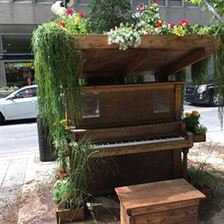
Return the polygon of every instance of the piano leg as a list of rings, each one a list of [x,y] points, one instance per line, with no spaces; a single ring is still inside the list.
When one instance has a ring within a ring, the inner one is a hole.
[[[182,148],[183,156],[183,177],[186,181],[188,179],[187,176],[187,165],[188,155],[189,149],[188,148],[184,148],[183,150]]]

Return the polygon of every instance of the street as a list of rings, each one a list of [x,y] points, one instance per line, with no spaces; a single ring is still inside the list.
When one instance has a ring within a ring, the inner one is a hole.
[[[0,158],[5,155],[10,154],[12,155],[16,153],[34,153],[38,152],[38,142],[37,129],[37,125],[35,120],[25,120],[27,121],[12,122],[8,122],[7,124],[0,126]]]

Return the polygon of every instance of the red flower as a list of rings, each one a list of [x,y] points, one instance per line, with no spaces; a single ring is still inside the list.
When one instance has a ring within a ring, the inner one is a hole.
[[[59,26],[65,27],[66,24],[65,21],[61,21],[57,23]]]
[[[161,27],[163,24],[164,23],[160,20],[159,20],[156,25],[157,28]]]
[[[68,8],[66,12],[67,15],[73,15],[74,11],[72,8]]]
[[[158,2],[158,0],[152,0],[153,3],[157,4]]]
[[[189,25],[189,21],[185,19],[183,19],[179,21],[179,25],[182,25],[180,26],[185,25]]]
[[[86,14],[82,11],[80,11],[79,14],[80,17],[84,17],[85,15]]]
[[[171,29],[172,27],[173,29],[176,24],[172,22],[170,23]]]
[[[63,169],[59,169],[58,171],[60,175],[64,175],[65,174],[65,170]]]

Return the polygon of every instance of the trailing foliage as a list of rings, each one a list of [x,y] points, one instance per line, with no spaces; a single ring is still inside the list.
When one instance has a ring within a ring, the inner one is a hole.
[[[38,102],[40,117],[44,126],[48,126],[49,130],[49,136],[51,141],[53,140],[57,148],[60,149],[59,156],[63,156],[63,152],[68,146],[68,141],[69,135],[62,121],[65,119],[65,105],[72,114],[72,117],[77,123],[79,118],[80,98],[80,84],[79,79],[81,75],[82,67],[82,54],[80,50],[74,48],[74,44],[75,40],[73,35],[75,31],[69,32],[68,30],[54,22],[50,22],[40,26],[34,31],[32,41],[33,49],[35,56],[35,75],[38,86]],[[65,102],[65,99],[69,99],[69,103]]]
[[[90,0],[88,6],[90,10],[89,15],[90,27],[93,33],[101,33],[109,31],[110,29],[116,27],[114,26],[119,26],[120,23],[124,23],[127,22],[130,16],[129,11],[131,8],[130,2],[127,0]]]

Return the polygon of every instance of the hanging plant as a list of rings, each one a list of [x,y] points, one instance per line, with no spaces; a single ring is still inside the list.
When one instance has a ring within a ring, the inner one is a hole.
[[[34,31],[32,41],[33,50],[35,55],[35,75],[38,86],[38,100],[39,112],[42,123],[43,126],[47,126],[49,130],[49,139],[54,142],[57,149],[59,158],[61,158],[61,163],[65,164],[64,160],[64,155],[69,143],[69,133],[65,125],[62,125],[61,121],[65,120],[65,107],[69,111],[74,122],[73,125],[78,124],[80,113],[80,90],[82,86],[82,82],[80,82],[82,75],[83,56],[81,51],[74,44],[78,38],[79,33],[80,34],[86,33],[86,22],[79,13],[70,13],[67,15],[60,17],[54,21],[46,23],[40,26]],[[66,122],[69,122],[67,118]]]

